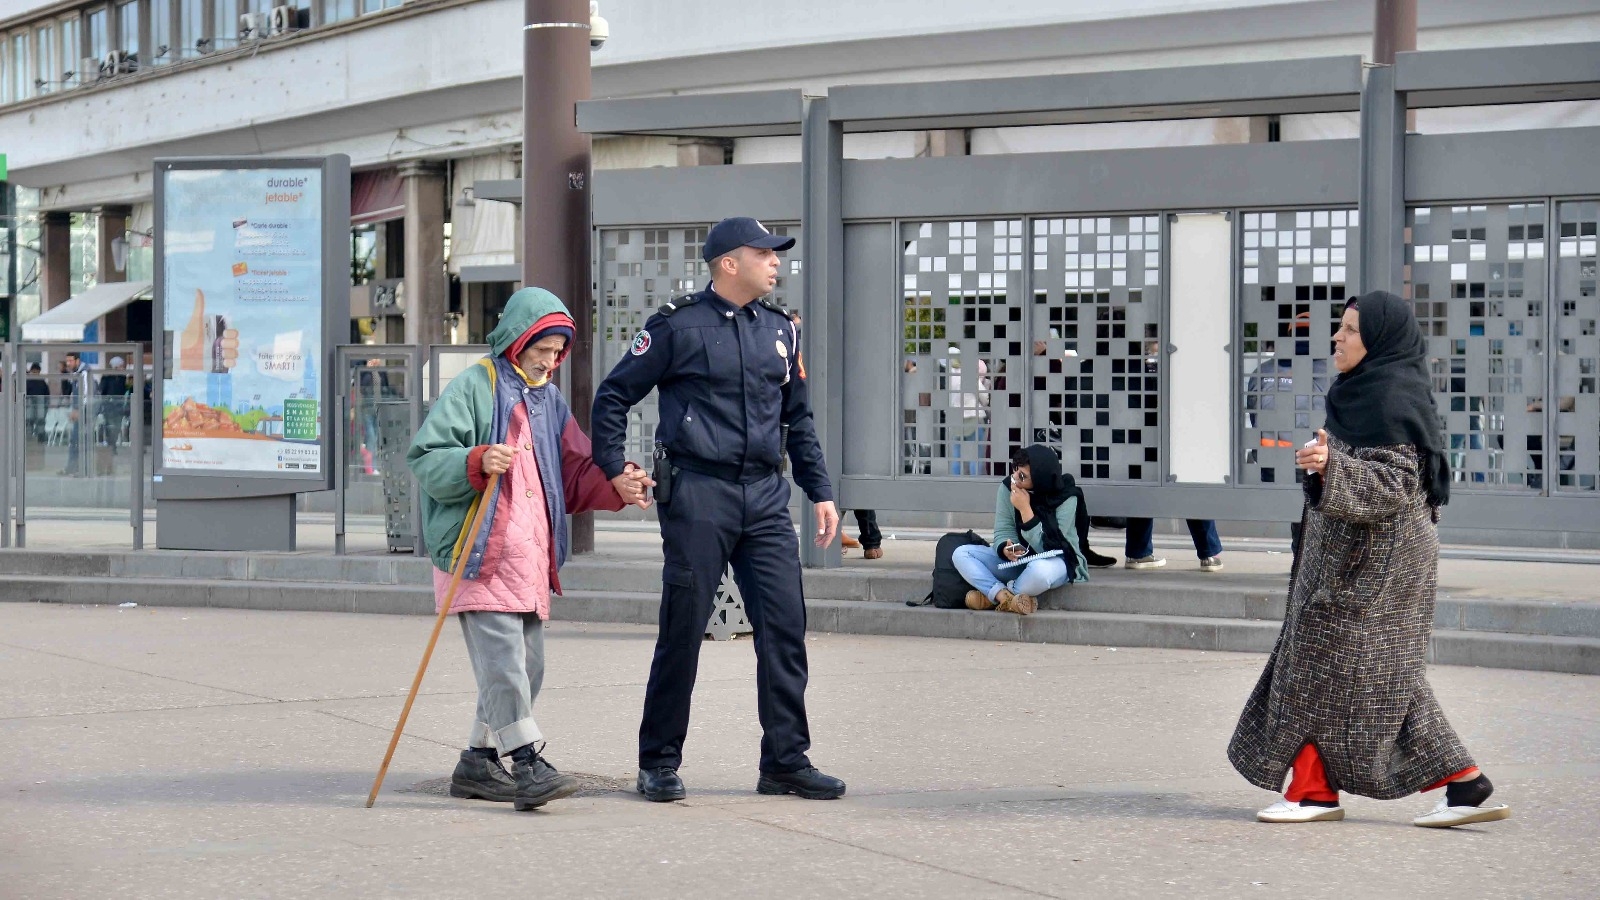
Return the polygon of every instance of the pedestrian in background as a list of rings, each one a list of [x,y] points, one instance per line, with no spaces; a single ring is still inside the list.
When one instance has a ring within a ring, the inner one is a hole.
[[[111,371],[101,376],[98,385],[98,393],[101,398],[100,417],[102,421],[98,443],[108,446],[112,455],[116,454],[117,448],[122,441],[122,433],[128,420],[130,385],[123,358],[119,356],[112,356],[108,361]]]
[[[1434,618],[1438,552],[1436,522],[1449,496],[1450,474],[1428,366],[1427,345],[1409,303],[1387,292],[1371,292],[1349,302],[1335,338],[1334,365],[1340,373],[1328,391],[1326,425],[1316,441],[1297,452],[1297,465],[1307,470],[1301,551],[1292,569],[1288,607],[1278,641],[1240,718],[1229,747],[1229,760],[1248,781],[1268,790],[1281,790],[1286,773],[1292,777],[1283,799],[1256,814],[1260,821],[1281,823],[1342,820],[1339,791],[1387,800],[1444,787],[1445,795],[1432,811],[1413,820],[1420,827],[1446,827],[1508,818],[1509,807],[1485,803],[1494,790],[1447,721],[1425,677],[1426,654]]]
[[[869,560],[881,559],[884,555],[881,546],[883,538],[877,520],[876,511],[871,509],[855,509],[854,513],[861,536],[859,540],[840,530],[841,542],[844,549],[863,549],[863,558]],[[794,336],[798,373],[803,381],[806,377],[806,372],[803,355],[799,350],[801,329],[803,328],[803,317],[799,311],[790,311],[788,315],[795,328]]]
[[[1164,567],[1167,559],[1154,556],[1153,537],[1153,520],[1149,518],[1127,518],[1125,542],[1126,569],[1145,570]],[[1210,520],[1187,519],[1186,523],[1199,561],[1199,567],[1202,572],[1218,572],[1224,568],[1220,557],[1222,549],[1215,522]]]

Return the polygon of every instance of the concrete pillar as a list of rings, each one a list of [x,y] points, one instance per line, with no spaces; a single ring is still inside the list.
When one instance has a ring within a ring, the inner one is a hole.
[[[726,165],[728,141],[723,139],[689,138],[677,141],[677,163],[679,167],[721,165]]]
[[[63,212],[44,213],[41,227],[42,263],[40,275],[40,288],[42,308],[48,309],[61,305],[71,297],[71,229],[70,214]]]
[[[128,253],[132,250],[127,244],[127,226],[133,210],[125,206],[108,206],[97,209],[98,283],[126,282]],[[106,342],[123,342],[127,335],[127,311],[125,306],[106,315],[100,340]],[[117,267],[116,243],[120,240],[123,248],[121,269]]]
[[[399,173],[405,184],[404,249],[405,338],[407,343],[426,345],[447,342],[448,332],[445,317],[449,310],[448,288],[444,266],[444,230],[447,195],[445,166],[429,162],[413,162],[401,165]]]
[[[918,155],[933,157],[962,156],[968,155],[967,143],[968,133],[963,129],[944,129],[925,132],[926,153]]]
[[[523,203],[516,203],[515,208],[515,224],[513,250],[514,256],[514,261],[520,265],[523,257],[525,212]],[[521,179],[523,175],[523,156],[522,147],[520,144],[510,148],[509,157],[511,161],[514,178]]]
[[[1400,295],[1404,285],[1405,205],[1404,153],[1406,102],[1404,93],[1396,91],[1393,66],[1378,66],[1368,70],[1361,103],[1361,180],[1359,200],[1361,257],[1359,261],[1360,291],[1384,290]]]
[[[575,320],[576,334],[566,372],[568,402],[577,425],[588,432],[593,398],[595,346],[591,243],[590,186],[592,179],[592,149],[589,135],[576,130],[576,104],[591,97],[590,45],[588,38],[589,7],[581,0],[524,0],[523,204],[525,212],[521,265],[524,285],[547,288],[565,301]],[[591,553],[594,548],[593,514],[574,515],[570,535],[573,554]]]

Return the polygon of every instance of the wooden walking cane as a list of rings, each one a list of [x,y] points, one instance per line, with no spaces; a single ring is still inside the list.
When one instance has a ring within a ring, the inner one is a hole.
[[[491,476],[476,510],[467,528],[467,537],[457,561],[442,605],[384,758],[366,802],[366,808],[371,808],[374,804],[397,746],[444,623],[448,615],[487,509],[487,498],[493,495],[500,477],[498,473]]]

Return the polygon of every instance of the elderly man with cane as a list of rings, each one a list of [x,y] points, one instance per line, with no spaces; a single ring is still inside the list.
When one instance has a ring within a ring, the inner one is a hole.
[[[542,734],[531,713],[544,673],[543,621],[549,616],[551,595],[561,591],[558,573],[568,554],[567,514],[597,509],[618,510],[629,503],[648,508],[649,475],[635,466],[611,480],[592,462],[590,441],[577,425],[550,375],[568,354],[575,334],[573,320],[562,302],[543,288],[525,288],[513,294],[489,339],[491,354],[453,380],[434,404],[406,456],[422,490],[422,530],[435,566],[435,590],[441,618],[454,611],[460,623],[478,687],[476,722],[451,779],[451,796],[513,803],[519,812],[574,794],[579,780],[556,770],[542,757]],[[498,760],[510,755],[514,768],[508,773]]]

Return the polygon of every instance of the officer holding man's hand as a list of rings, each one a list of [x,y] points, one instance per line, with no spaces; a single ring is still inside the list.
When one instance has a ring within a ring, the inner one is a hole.
[[[810,741],[804,702],[807,673],[804,606],[798,542],[788,509],[790,488],[781,471],[784,452],[793,461],[795,481],[816,506],[817,546],[829,546],[838,532],[838,514],[812,416],[794,328],[786,315],[763,299],[775,287],[780,261],[777,251],[791,249],[794,239],[774,235],[753,218],[739,217],[719,221],[707,234],[702,254],[712,269],[707,289],[665,305],[636,336],[631,349],[598,388],[592,415],[595,463],[612,479],[623,478],[628,411],[654,388],[659,391],[656,492],[665,559],[660,624],[641,723],[638,790],[653,802],[683,799],[686,791],[678,775],[701,643],[723,573],[730,561],[754,630],[759,718],[763,728],[758,791],[765,794],[793,793],[809,799],[833,799],[845,794],[845,782],[817,771],[806,756]]]

